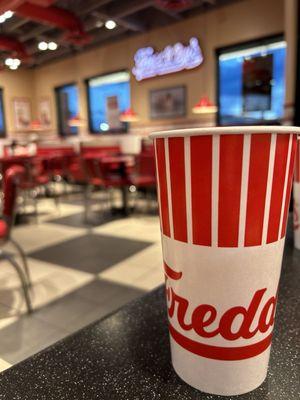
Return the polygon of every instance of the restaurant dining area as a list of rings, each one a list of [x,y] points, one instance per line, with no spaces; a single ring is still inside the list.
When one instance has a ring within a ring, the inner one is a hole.
[[[263,400],[298,400],[300,396],[299,380],[300,186],[300,3],[294,0],[0,0],[0,400],[84,400],[220,399]]]

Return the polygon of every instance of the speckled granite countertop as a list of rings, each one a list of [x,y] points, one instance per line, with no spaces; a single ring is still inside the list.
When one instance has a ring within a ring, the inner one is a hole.
[[[185,384],[176,376],[171,367],[163,288],[159,288],[153,292],[130,304],[114,314],[80,331],[6,371],[0,375],[0,399],[14,400],[15,399],[27,400],[103,399],[150,400],[154,399],[173,400],[197,400],[220,399],[224,397],[208,395],[197,391]],[[233,397],[240,400],[300,400],[299,375],[299,323],[300,251],[294,251],[289,240],[284,259],[275,332],[273,341],[268,378],[260,388],[246,395]]]

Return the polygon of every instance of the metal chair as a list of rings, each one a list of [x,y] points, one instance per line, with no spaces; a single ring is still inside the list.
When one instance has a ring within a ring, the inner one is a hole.
[[[0,220],[0,259],[8,261],[15,269],[19,276],[21,282],[28,313],[32,311],[31,302],[28,289],[31,283],[28,265],[25,253],[21,247],[11,236],[11,232],[14,220],[14,213],[18,189],[22,183],[26,176],[25,168],[21,166],[12,166],[6,170],[4,175],[3,190],[4,199],[3,206],[2,216]],[[4,250],[4,244],[10,243],[16,249],[22,260],[24,271],[21,267],[12,254]]]

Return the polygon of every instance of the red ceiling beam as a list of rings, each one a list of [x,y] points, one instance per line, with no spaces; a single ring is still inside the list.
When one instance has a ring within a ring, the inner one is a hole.
[[[43,7],[48,7],[54,4],[57,0],[27,0],[28,1],[27,2]],[[26,0],[24,1],[23,2],[27,1]]]
[[[0,0],[0,14],[2,14],[6,11],[10,10],[14,11],[16,8],[24,3],[24,0]]]
[[[0,14],[2,14],[6,11],[10,10],[15,11],[18,7],[27,2],[36,5],[43,7],[48,7],[54,4],[57,0],[0,0]]]
[[[64,30],[69,30],[81,32],[83,31],[82,25],[79,19],[75,15],[70,12],[66,10],[51,6],[52,7],[43,7],[39,6],[26,2],[21,5],[15,10],[18,15],[40,23],[48,24],[48,25],[60,28]]]
[[[67,31],[65,36],[65,40],[78,44],[84,44],[89,42],[89,36],[85,32],[82,24],[79,18],[73,13],[63,9],[57,7],[51,6],[47,7],[43,7],[27,2],[21,5],[15,10],[16,14],[22,17],[44,24],[58,28]],[[35,1],[37,0],[30,0]]]
[[[20,6],[27,2],[30,3],[43,7],[48,7],[54,4],[57,0],[0,0],[0,15],[9,10],[14,11]]]
[[[24,61],[28,61],[29,56],[28,55],[25,47],[22,43],[15,39],[4,35],[0,35],[0,50],[6,51],[9,52],[12,57],[17,57]]]
[[[51,26],[65,31],[63,39],[68,42],[80,45],[88,43],[90,41],[90,37],[84,30],[81,20],[72,12],[53,6],[56,0],[0,0],[0,14],[1,14],[8,10],[13,10],[18,15],[24,18],[35,21],[39,23]]]

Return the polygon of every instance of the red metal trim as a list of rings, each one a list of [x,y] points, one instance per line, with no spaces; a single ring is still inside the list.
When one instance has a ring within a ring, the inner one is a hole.
[[[90,37],[85,33],[81,20],[77,16],[71,12],[57,7],[51,6],[47,7],[34,4],[32,2],[37,0],[31,0],[31,4],[30,2],[26,2],[20,5],[15,11],[18,15],[40,23],[52,26],[68,31],[64,37],[66,40],[76,44],[84,44],[90,41]]]
[[[14,10],[22,4],[24,3],[24,0],[0,0],[0,14],[2,14],[7,11],[10,10],[14,11]]]
[[[52,26],[58,27],[62,29],[80,32],[83,32],[83,28],[80,20],[72,13],[66,10],[61,9],[56,7],[47,7],[47,8],[39,6],[26,2],[19,6],[16,11],[17,14],[23,17]]]
[[[0,35],[0,50],[10,51],[12,56],[16,56],[21,59],[24,60],[28,59],[28,55],[25,47],[22,43],[15,39],[11,37],[3,35]]]
[[[48,7],[54,4],[58,0],[26,0],[30,3],[43,7]]]

